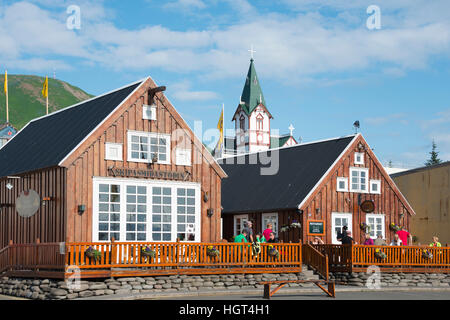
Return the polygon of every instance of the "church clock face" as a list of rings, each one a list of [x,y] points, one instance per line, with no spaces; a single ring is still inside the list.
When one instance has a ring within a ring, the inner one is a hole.
[[[259,143],[260,142],[262,141],[262,136],[260,135],[259,134],[257,138]]]

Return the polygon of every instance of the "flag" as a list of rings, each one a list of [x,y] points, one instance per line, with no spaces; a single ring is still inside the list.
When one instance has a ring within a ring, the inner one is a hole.
[[[224,114],[223,109],[219,120],[219,121],[217,125],[217,128],[220,132],[220,138],[218,146],[218,150],[221,150],[223,143],[224,134],[223,131],[223,120]]]
[[[4,87],[4,91],[6,95],[8,93],[8,89],[7,76],[7,72],[5,69],[5,74]]]
[[[44,98],[48,97],[48,77],[46,77],[46,81],[45,79],[42,91],[42,95]]]

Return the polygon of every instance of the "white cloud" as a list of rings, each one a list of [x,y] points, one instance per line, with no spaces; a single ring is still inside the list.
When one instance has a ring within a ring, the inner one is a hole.
[[[178,9],[176,10],[184,9],[182,10],[191,9],[204,9],[206,6],[204,2],[200,0],[179,0],[171,2],[165,4],[164,7],[170,9]]]
[[[392,122],[399,124],[407,125],[409,122],[407,118],[407,115],[403,113],[396,113],[398,114],[393,114],[376,117],[372,117],[364,119],[365,122],[370,125],[377,126],[386,124]]]
[[[181,101],[206,101],[211,100],[219,98],[216,92],[210,91],[194,91],[190,90],[191,86],[191,83],[187,81],[176,83],[171,85],[169,94],[173,95],[174,98]]]

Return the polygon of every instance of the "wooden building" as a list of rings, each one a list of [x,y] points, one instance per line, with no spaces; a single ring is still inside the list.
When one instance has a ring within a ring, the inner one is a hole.
[[[354,240],[361,244],[365,235],[361,227],[361,222],[371,226],[370,234],[373,239],[379,234],[390,242],[394,233],[388,228],[391,223],[403,226],[409,230],[411,217],[415,213],[360,134],[345,137],[297,145],[268,151],[221,159],[219,161],[229,177],[222,182],[223,230],[223,238],[230,239],[241,231],[245,221],[252,220],[255,232],[263,232],[268,222],[272,222],[277,236],[285,242],[311,241],[315,236],[319,236],[325,243],[337,243],[337,235],[345,224],[352,232]],[[300,223],[301,228],[294,228],[295,222]]]
[[[432,243],[432,236],[437,236],[442,245],[450,243],[450,161],[439,164],[418,168],[399,173],[393,174],[391,176],[401,191],[415,209],[416,214],[411,221],[411,230],[416,243],[427,244]]]
[[[194,134],[163,93],[165,87],[158,87],[150,77],[132,84],[32,121],[14,136],[0,151],[0,248],[5,247],[10,241],[14,243],[55,242],[89,242],[108,241],[113,237],[118,241],[162,241],[173,242],[177,240],[197,242],[220,241],[221,180],[226,174]],[[32,208],[27,217],[19,215],[18,198]],[[28,201],[33,190],[40,197],[37,205]]]

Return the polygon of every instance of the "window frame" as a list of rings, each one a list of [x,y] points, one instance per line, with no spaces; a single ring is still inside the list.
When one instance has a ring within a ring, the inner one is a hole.
[[[354,158],[354,164],[357,165],[364,165],[364,153],[356,152],[355,151]],[[360,156],[361,161],[357,161],[357,157]]]
[[[339,192],[348,192],[349,190],[348,182],[348,178],[346,177],[337,177],[337,182],[336,191]],[[340,188],[339,183],[343,181],[345,184],[345,188]]]
[[[145,180],[122,178],[117,178],[93,177],[92,224],[92,236],[93,242],[105,242],[105,240],[99,240],[99,203],[99,189],[101,184],[116,185],[120,185],[120,200],[119,204],[120,208],[120,232],[119,230],[120,238],[115,241],[130,242],[154,242],[153,237],[153,209],[153,187],[171,188],[171,227],[171,241],[155,241],[169,243],[176,242],[176,238],[178,233],[177,228],[177,192],[179,188],[191,189],[195,189],[195,220],[194,224],[195,230],[195,241],[181,241],[184,242],[196,243],[201,242],[201,227],[202,223],[201,210],[201,184],[193,182],[183,182],[156,180]],[[146,186],[146,208],[146,241],[141,240],[131,241],[126,240],[127,214],[128,214],[127,205],[127,186],[137,186],[135,187]]]
[[[143,105],[143,108],[142,113],[143,111],[142,118],[144,120],[149,120],[154,121],[152,120],[157,120],[156,109],[156,105],[152,104],[154,105]],[[152,116],[148,117],[148,110],[150,110]]]
[[[158,164],[171,164],[171,135],[163,133],[145,132],[138,131],[128,130],[127,135],[127,140],[128,144],[127,151],[127,161],[129,162],[148,163],[152,163],[152,157],[150,157],[151,153],[150,148],[150,139],[153,138],[166,138],[166,160],[162,160],[158,159]],[[149,159],[136,159],[132,158],[132,152],[133,152],[131,147],[132,143],[131,141],[133,136],[144,137],[149,138],[148,149]],[[159,148],[159,143],[158,146]]]
[[[176,160],[175,158],[175,164],[181,166],[192,166],[192,149],[182,148],[176,148],[175,151]],[[180,161],[184,156],[182,155],[184,152],[187,157],[188,157],[187,161]]]
[[[369,193],[369,168],[354,167],[350,167],[349,178],[349,188],[350,192],[363,193]],[[354,171],[363,172],[365,172],[366,175],[365,180],[366,180],[365,185],[365,190],[361,190],[361,176],[359,172],[358,176],[358,180],[359,178],[358,185],[358,189],[353,189],[353,180],[352,182],[353,177],[353,173]]]
[[[119,143],[117,143],[105,142],[105,160],[118,161],[123,161],[123,144]],[[111,147],[121,147],[117,150],[119,150],[119,156],[115,158],[116,157],[110,157],[109,155],[109,151]]]
[[[379,180],[373,179],[375,180],[370,180],[369,185],[371,195],[372,194],[381,194],[381,180]],[[373,184],[376,184],[377,186],[377,191],[373,191],[373,187],[372,189]]]
[[[276,238],[278,238],[279,220],[279,216],[278,212],[274,212],[272,213],[263,213],[261,217],[262,229],[261,228],[262,232],[267,228],[267,221],[265,224],[265,218],[268,217],[276,217],[276,221],[275,224],[277,225],[273,225],[273,229],[272,230],[274,233]]]
[[[371,213],[373,214],[366,214],[366,224],[369,225],[369,218],[374,218],[376,222],[376,218],[382,218],[381,227],[382,225],[382,235],[383,239],[386,239],[386,225],[385,214],[375,214]],[[373,237],[371,236],[372,239],[376,239],[377,237],[376,233],[375,235],[375,230],[371,225],[371,231],[374,231],[374,235]]]

